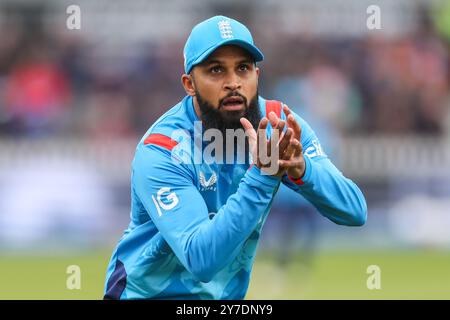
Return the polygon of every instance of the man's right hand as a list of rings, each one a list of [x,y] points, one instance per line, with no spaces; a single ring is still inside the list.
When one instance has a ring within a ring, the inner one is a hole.
[[[279,163],[281,157],[288,148],[293,132],[291,128],[288,128],[284,134],[283,132],[286,122],[278,118],[275,113],[271,112],[268,120],[265,116],[260,121],[257,132],[255,130],[251,124],[250,121],[245,118],[240,119],[242,125],[249,139],[250,152],[251,152],[255,165],[262,170],[263,173],[268,175],[280,177],[284,175],[286,171],[286,169],[280,166]],[[267,127],[270,121],[273,130],[270,139],[267,139]]]

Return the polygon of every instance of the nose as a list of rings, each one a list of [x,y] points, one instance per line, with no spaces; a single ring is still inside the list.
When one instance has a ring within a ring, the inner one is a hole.
[[[233,91],[240,89],[241,89],[241,80],[239,76],[233,73],[228,77],[227,78],[225,82],[224,87],[226,90]]]

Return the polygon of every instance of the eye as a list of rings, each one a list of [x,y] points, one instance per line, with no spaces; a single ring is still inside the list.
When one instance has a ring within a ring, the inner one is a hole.
[[[210,68],[210,72],[213,73],[220,73],[222,70],[223,69],[219,66],[214,66]]]
[[[250,69],[248,65],[246,64],[241,64],[240,66],[239,64],[238,70],[241,71],[246,71]]]

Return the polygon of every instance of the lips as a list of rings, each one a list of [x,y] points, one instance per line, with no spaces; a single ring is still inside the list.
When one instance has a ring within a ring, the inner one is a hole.
[[[228,97],[223,100],[222,105],[223,108],[230,111],[235,110],[239,110],[243,108],[244,104],[244,100],[242,97],[238,96],[230,96],[232,97]]]

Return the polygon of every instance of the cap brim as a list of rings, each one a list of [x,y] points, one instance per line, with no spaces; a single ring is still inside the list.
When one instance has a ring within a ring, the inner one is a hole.
[[[191,69],[202,62],[218,48],[224,45],[236,45],[244,49],[250,53],[252,55],[256,62],[262,61],[264,58],[264,56],[260,50],[255,46],[245,41],[237,39],[227,39],[219,43],[208,49],[197,58],[192,64]]]

